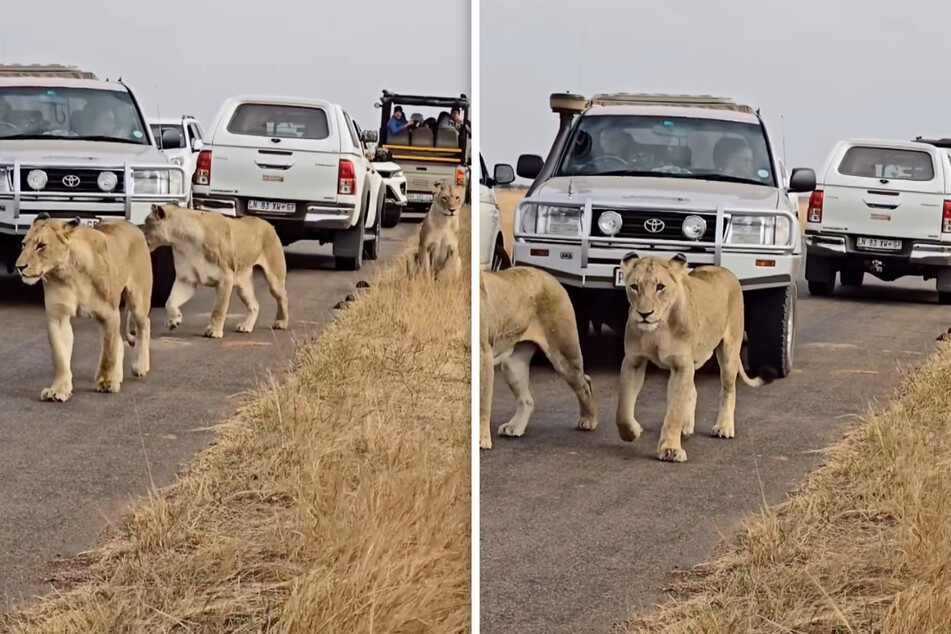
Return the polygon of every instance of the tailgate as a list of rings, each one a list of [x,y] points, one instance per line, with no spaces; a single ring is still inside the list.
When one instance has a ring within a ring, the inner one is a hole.
[[[837,165],[831,165],[824,184],[821,227],[825,230],[846,232],[853,235],[921,239],[940,239],[944,193],[943,170],[928,150],[919,150],[879,147],[853,146],[846,151]]]
[[[264,200],[298,200],[336,202],[340,149],[337,135],[333,131],[332,119],[323,108],[249,103],[243,103],[236,108],[228,123],[216,131],[212,144],[211,193],[233,194]]]
[[[442,164],[415,162],[402,162],[400,163],[406,179],[407,202],[412,203],[431,202],[436,184],[440,182],[444,182],[452,184],[456,184],[456,172],[459,165],[450,163]]]

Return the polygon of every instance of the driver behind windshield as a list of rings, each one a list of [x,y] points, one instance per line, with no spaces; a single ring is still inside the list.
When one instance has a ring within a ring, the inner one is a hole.
[[[726,175],[747,179],[756,180],[753,167],[753,151],[743,139],[734,137],[724,137],[719,140],[714,148],[713,157],[714,163],[720,172]]]

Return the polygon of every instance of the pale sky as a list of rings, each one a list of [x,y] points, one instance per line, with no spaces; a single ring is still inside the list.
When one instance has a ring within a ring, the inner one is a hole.
[[[836,140],[852,137],[912,138],[951,136],[951,95],[945,70],[951,55],[951,3],[938,0],[878,0],[770,2],[763,0],[679,0],[675,2],[632,0],[480,0],[480,119],[481,151],[490,170],[497,161],[515,164],[519,153],[547,154],[557,128],[557,117],[548,110],[548,94],[565,90],[586,95],[602,92],[669,92],[726,96],[759,109],[780,152],[784,126],[787,166],[819,169]]]
[[[41,3],[4,1],[0,16],[0,60],[9,63],[57,63],[80,66],[104,78],[120,78],[131,87],[148,117],[193,114],[207,130],[224,99],[241,94],[269,94],[322,98],[341,104],[363,128],[378,129],[380,110],[372,108],[384,88],[396,92],[453,97],[463,93],[471,96],[470,35],[470,0],[350,0],[346,2],[315,2],[311,0],[272,0],[250,3],[240,0],[164,0],[160,2],[101,0],[46,0]]]

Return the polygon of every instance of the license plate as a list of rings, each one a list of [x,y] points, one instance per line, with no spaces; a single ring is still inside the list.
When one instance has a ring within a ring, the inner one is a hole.
[[[278,202],[267,201],[249,200],[248,203],[248,210],[253,211],[284,213],[294,213],[296,209],[296,203]]]
[[[406,197],[408,202],[418,202],[427,203],[433,201],[433,194],[429,193],[407,193]]]
[[[615,270],[615,286],[619,286],[621,287],[625,286],[625,283],[622,270],[619,266]]]
[[[101,219],[97,217],[95,218],[79,218],[80,226],[88,227],[91,228],[96,226],[100,223]]]
[[[893,240],[873,238],[865,238],[859,237],[857,240],[857,248],[884,250],[901,250],[902,246],[902,240]]]

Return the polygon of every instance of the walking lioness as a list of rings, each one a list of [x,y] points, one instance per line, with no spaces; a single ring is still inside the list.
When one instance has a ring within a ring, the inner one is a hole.
[[[537,348],[541,349],[556,370],[575,392],[581,409],[577,429],[592,430],[597,426],[597,410],[590,379],[583,371],[583,362],[574,312],[567,292],[555,278],[541,270],[528,267],[514,267],[497,272],[480,271],[480,448],[491,449],[492,443],[490,427],[494,366],[500,365],[504,377],[517,400],[517,408],[511,420],[499,427],[498,434],[506,436],[522,437],[534,407],[529,381],[530,362]]]
[[[80,220],[54,220],[44,213],[37,217],[24,239],[22,251],[15,265],[23,281],[30,286],[42,281],[48,325],[48,333],[55,375],[52,386],[41,390],[40,399],[46,401],[66,402],[72,395],[71,359],[73,344],[73,332],[70,321],[73,316],[93,317],[100,325],[103,340],[95,383],[99,392],[118,392],[123,379],[123,346],[121,328],[120,301],[124,299],[127,311],[126,340],[138,350],[132,365],[133,376],[144,377],[150,369],[150,326],[149,315],[153,280],[150,255],[142,232],[134,225],[124,220],[102,222],[95,228],[80,227]]]
[[[465,190],[462,186],[439,183],[435,188],[433,201],[429,211],[420,228],[419,242],[414,262],[415,272],[438,279],[455,277],[461,272],[461,259],[459,255],[459,218],[457,213],[463,205]]]
[[[253,270],[256,265],[262,269],[271,294],[277,302],[277,313],[273,329],[285,329],[288,324],[288,306],[285,286],[286,263],[281,243],[273,226],[260,218],[248,217],[232,218],[213,212],[206,212],[168,204],[153,206],[143,228],[150,250],[167,245],[172,247],[176,278],[166,303],[168,329],[175,329],[182,321],[181,306],[193,297],[199,285],[217,288],[217,297],[204,336],[221,339],[233,287],[237,288],[238,296],[248,309],[248,314],[237,326],[237,332],[251,333],[260,312],[253,285]]]
[[[621,439],[629,442],[638,438],[643,430],[634,417],[635,403],[644,381],[648,361],[670,372],[667,393],[667,408],[657,452],[660,460],[679,462],[686,461],[686,453],[681,446],[681,433],[686,436],[693,434],[697,399],[694,373],[716,353],[720,369],[721,386],[718,418],[711,435],[724,438],[734,438],[734,417],[737,374],[750,387],[759,387],[772,378],[750,378],[743,367],[740,355],[744,332],[744,309],[742,288],[736,276],[728,269],[706,265],[688,272],[686,257],[680,253],[669,260],[657,257],[640,258],[633,251],[622,259],[621,266],[630,307],[626,326],[616,422]]]

